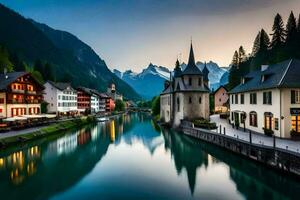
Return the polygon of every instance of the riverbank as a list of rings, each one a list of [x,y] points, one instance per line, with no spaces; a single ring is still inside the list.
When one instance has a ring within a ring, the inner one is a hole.
[[[51,124],[47,126],[33,128],[32,131],[23,133],[20,132],[19,134],[6,135],[5,137],[0,138],[0,148],[2,149],[16,144],[25,142],[41,138],[47,136],[59,133],[60,132],[72,129],[72,128],[76,128],[90,123],[96,122],[96,118],[93,116],[85,116],[85,117],[70,119],[65,121],[61,121],[54,123]]]
[[[182,124],[182,130],[183,134],[215,145],[245,157],[251,160],[254,160],[265,165],[281,172],[288,173],[300,177],[300,154],[295,152],[283,149],[278,148],[275,146],[266,146],[262,144],[256,144],[252,142],[251,138],[249,142],[243,140],[226,135],[218,133],[208,130],[197,128]]]

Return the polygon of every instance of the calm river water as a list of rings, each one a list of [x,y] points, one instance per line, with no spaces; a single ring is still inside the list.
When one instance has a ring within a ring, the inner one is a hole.
[[[206,143],[181,135],[183,134],[162,130],[153,124],[149,116],[138,113],[119,117],[107,122],[89,126],[63,135],[46,138],[20,146],[0,151],[0,187],[1,199],[43,199],[51,199],[55,200],[68,199],[214,199],[300,199],[300,182],[294,179],[286,177],[276,173],[272,170]]]

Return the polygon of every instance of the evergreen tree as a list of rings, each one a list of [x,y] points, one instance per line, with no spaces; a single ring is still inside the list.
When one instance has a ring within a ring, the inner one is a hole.
[[[236,67],[238,68],[239,62],[239,55],[238,51],[235,51],[233,56],[232,63],[231,64]]]
[[[266,52],[268,49],[270,42],[269,36],[268,35],[265,31],[264,29],[261,29],[257,35],[255,39],[252,51],[252,56],[256,56],[257,54],[262,52],[266,53]]]
[[[300,13],[299,16],[297,26],[297,31],[299,35],[300,33]]]
[[[13,71],[13,65],[10,60],[9,58],[9,54],[7,50],[7,49],[2,46],[0,46],[0,71],[1,71],[0,73],[3,73],[4,72],[4,68],[6,68],[7,72],[9,72]]]
[[[285,37],[286,33],[284,28],[284,24],[281,16],[278,12],[276,16],[275,15],[274,23],[272,29],[273,30],[272,37],[271,45],[270,45],[272,49],[277,48],[282,46],[285,40]]]
[[[34,70],[39,71],[43,76],[45,74],[44,67],[44,66],[41,60],[39,59],[38,58],[35,62],[34,66]]]
[[[44,66],[44,74],[45,72],[44,76],[46,80],[56,81],[55,80],[54,74],[53,70],[54,72],[53,66],[49,63],[47,62]]]
[[[291,12],[289,17],[288,20],[286,27],[286,41],[287,43],[294,42],[295,39],[297,35],[297,31],[296,18],[294,16],[293,12]]]
[[[246,53],[243,47],[244,46],[240,46],[238,52],[238,64],[239,64],[245,61],[246,59]]]

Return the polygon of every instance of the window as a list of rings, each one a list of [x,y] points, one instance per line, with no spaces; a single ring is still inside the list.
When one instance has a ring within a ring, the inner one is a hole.
[[[238,104],[238,94],[235,94],[235,104]]]
[[[191,87],[192,83],[192,78],[189,78],[189,84]]]
[[[192,97],[189,97],[189,102],[191,105],[192,101]]]
[[[200,77],[198,80],[198,85],[201,86],[202,84],[202,79]]]
[[[279,130],[279,119],[277,118],[275,118],[275,130]]]
[[[200,96],[199,98],[199,104],[203,103],[202,102],[202,98]]]
[[[4,112],[3,111],[2,107],[1,109],[0,107],[0,113]]]
[[[269,112],[266,112],[264,115],[265,122],[264,125],[265,125],[264,128],[268,130],[272,130],[272,124],[273,114]]]
[[[300,90],[291,90],[291,104],[299,104],[300,102]]]
[[[257,113],[253,111],[251,113],[250,111],[249,118],[249,122],[250,126],[258,127],[257,126]]]
[[[271,105],[272,103],[272,92],[263,92],[263,104],[266,104]]]
[[[243,104],[244,104],[244,94],[241,94],[240,97],[240,103]]]
[[[219,102],[221,102],[221,98],[219,98]]]
[[[177,112],[181,111],[180,110],[180,101],[178,96],[177,98]]]
[[[235,96],[231,95],[231,103],[234,104],[234,97]]]
[[[257,97],[256,93],[250,93],[250,104],[257,104]]]
[[[296,115],[293,115],[292,118],[292,130],[298,133],[300,132],[300,116]]]
[[[0,104],[4,104],[4,98],[0,98]]]

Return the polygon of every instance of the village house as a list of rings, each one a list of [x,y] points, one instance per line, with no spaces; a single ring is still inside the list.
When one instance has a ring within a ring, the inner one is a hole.
[[[43,94],[44,86],[34,79],[30,73],[24,72],[13,72],[0,75],[0,118],[6,118],[23,115],[33,115],[41,113],[41,103],[43,100]]]
[[[219,113],[223,113],[228,111],[229,103],[229,98],[228,91],[225,86],[221,86],[213,93],[214,101],[214,112]]]
[[[93,89],[90,89],[91,95],[91,112],[94,113],[98,113],[100,110],[100,93],[97,91]]]
[[[278,137],[289,138],[294,135],[300,135],[300,65],[300,60],[291,59],[277,64],[269,65],[262,65],[260,70],[251,72],[242,78],[241,83],[229,92],[230,94],[230,122],[236,126],[244,128],[258,133],[273,134]]]
[[[58,115],[74,115],[78,113],[77,104],[77,92],[76,90],[72,88],[70,83],[66,83],[58,82],[47,81],[44,85],[45,89],[44,100],[48,103],[47,108],[48,113],[55,113]]]
[[[202,118],[209,119],[209,91],[208,70],[206,65],[202,71],[198,68],[195,63],[193,47],[191,43],[189,58],[188,63],[185,69],[182,70],[177,59],[176,65],[173,76],[171,81],[166,81],[164,90],[160,96],[160,104],[161,112],[160,110],[161,121],[164,123],[169,123],[173,127],[178,127],[183,119],[189,120]]]
[[[77,108],[80,113],[91,112],[91,100],[92,92],[91,94],[90,89],[83,87],[79,87],[75,90],[77,90]]]

